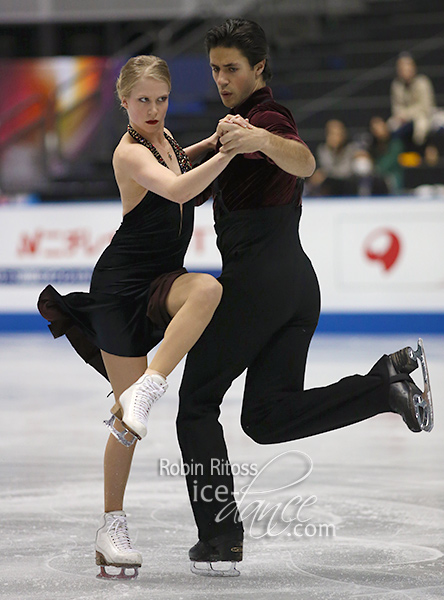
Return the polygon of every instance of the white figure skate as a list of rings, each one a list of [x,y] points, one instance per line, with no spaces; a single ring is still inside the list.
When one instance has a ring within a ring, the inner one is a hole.
[[[100,572],[96,577],[100,579],[122,579],[126,580],[138,578],[138,569],[142,564],[142,557],[139,551],[132,548],[131,541],[129,537],[125,511],[113,511],[102,515],[99,528],[96,535],[96,541],[95,545],[96,555],[96,564],[100,566]],[[107,572],[106,567],[115,567],[120,568],[120,572],[116,573]],[[134,570],[132,574],[127,574],[126,569]]]
[[[138,380],[122,393],[118,401],[111,411],[113,413],[112,417],[104,422],[111,432],[124,446],[129,447],[134,443],[136,439],[140,440],[147,435],[147,423],[150,410],[154,403],[164,394],[168,387],[166,380],[159,374],[144,374]],[[120,420],[124,429],[122,432],[117,430],[114,425],[116,418]]]

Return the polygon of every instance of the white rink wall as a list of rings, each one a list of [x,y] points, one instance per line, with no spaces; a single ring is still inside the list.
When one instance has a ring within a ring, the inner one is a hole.
[[[444,333],[444,204],[442,200],[405,197],[376,199],[306,199],[304,203],[301,230],[302,243],[313,263],[319,278],[322,292],[322,312],[320,329],[326,331],[349,331],[387,332],[408,331],[436,333]],[[86,291],[93,266],[121,222],[121,203],[117,202],[10,205],[0,206],[0,331],[45,329],[45,323],[37,313],[35,306],[39,292],[50,282],[62,293],[78,290]],[[195,233],[186,258],[187,269],[217,274],[220,270],[220,257],[216,247],[211,202],[196,209]]]

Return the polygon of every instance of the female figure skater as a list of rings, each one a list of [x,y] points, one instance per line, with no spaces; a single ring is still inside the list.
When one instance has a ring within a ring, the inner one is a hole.
[[[96,563],[101,566],[100,577],[112,577],[104,570],[107,565],[122,567],[119,577],[127,578],[126,568],[134,568],[134,578],[142,561],[142,555],[132,547],[123,510],[123,500],[135,446],[126,436],[129,432],[139,439],[145,437],[149,409],[167,388],[166,378],[202,334],[220,301],[223,287],[208,274],[187,273],[183,266],[183,260],[192,234],[195,198],[223,171],[237,151],[221,152],[193,170],[190,161],[216,146],[217,134],[183,150],[164,127],[171,84],[167,62],[153,56],[139,56],[130,59],[122,68],[116,86],[121,105],[127,110],[129,125],[114,153],[113,166],[122,201],[123,222],[94,268],[89,293],[71,293],[63,297],[50,285],[40,295],[38,306],[41,314],[51,322],[50,329],[55,337],[65,334],[78,353],[110,381],[116,401],[112,411],[120,420],[112,431],[105,450],[104,465],[105,510],[96,539]],[[164,329],[164,339],[148,368],[146,353],[160,341]]]

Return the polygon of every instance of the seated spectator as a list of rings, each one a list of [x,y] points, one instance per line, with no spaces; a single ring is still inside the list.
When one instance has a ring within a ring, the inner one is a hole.
[[[413,143],[418,149],[423,147],[431,130],[432,118],[436,108],[434,89],[431,80],[425,75],[417,73],[417,66],[412,56],[407,53],[402,53],[396,63],[396,77],[392,82],[390,92],[391,108],[392,114],[387,123],[394,134],[402,138],[409,144]],[[407,148],[410,150],[415,148]]]
[[[308,195],[315,196],[342,196],[351,194],[350,179],[353,173],[353,157],[358,147],[353,143],[348,141],[348,135],[346,127],[344,123],[338,120],[329,120],[325,126],[325,142],[319,145],[316,152],[317,168],[314,174],[307,182],[307,189]]]
[[[437,166],[440,160],[440,156],[444,156],[444,108],[438,108],[434,113],[432,120],[431,131],[427,139],[424,155],[425,163],[430,166]]]
[[[399,155],[404,151],[404,145],[401,138],[392,136],[387,124],[383,118],[379,116],[373,116],[369,124],[369,129],[371,136],[368,148],[370,155],[373,160],[374,164],[375,173],[383,177],[387,185],[389,193],[395,194],[400,193],[404,186],[404,176],[403,169],[398,160]]]
[[[351,195],[360,196],[380,196],[389,194],[388,187],[383,177],[377,173],[370,153],[364,149],[358,149],[354,154],[352,166],[353,174],[349,182]]]

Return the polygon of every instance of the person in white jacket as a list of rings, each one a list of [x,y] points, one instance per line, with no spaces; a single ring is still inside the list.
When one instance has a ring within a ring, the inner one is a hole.
[[[433,85],[429,77],[418,73],[416,63],[412,56],[407,53],[403,53],[397,58],[396,67],[397,76],[392,82],[390,91],[391,109],[392,114],[388,122],[390,128],[394,134],[407,139],[410,138],[417,147],[425,144],[432,125],[432,118],[436,108],[435,95]]]

